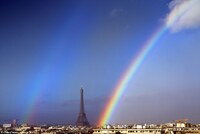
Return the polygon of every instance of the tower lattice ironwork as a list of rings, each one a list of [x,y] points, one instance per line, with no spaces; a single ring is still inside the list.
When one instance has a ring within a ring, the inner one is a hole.
[[[83,92],[83,88],[81,88],[80,91],[80,110],[76,123],[77,126],[89,126],[90,125],[87,119],[84,108],[84,99]]]

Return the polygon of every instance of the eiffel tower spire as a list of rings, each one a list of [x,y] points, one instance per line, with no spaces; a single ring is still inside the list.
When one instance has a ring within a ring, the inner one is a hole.
[[[78,126],[89,126],[89,123],[86,116],[84,108],[84,103],[83,92],[83,88],[81,88],[80,91],[80,110],[79,115],[77,119],[76,124]]]

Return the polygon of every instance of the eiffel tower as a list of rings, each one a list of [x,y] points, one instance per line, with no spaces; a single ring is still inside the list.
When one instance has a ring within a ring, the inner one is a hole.
[[[84,109],[84,103],[83,92],[83,88],[81,88],[80,91],[80,110],[79,115],[77,119],[76,124],[78,126],[90,126],[90,125],[86,117],[86,115]]]

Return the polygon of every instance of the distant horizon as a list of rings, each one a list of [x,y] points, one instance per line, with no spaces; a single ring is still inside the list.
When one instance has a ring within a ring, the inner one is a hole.
[[[176,119],[172,121],[166,122],[162,122],[158,123],[157,121],[157,123],[153,122],[148,122],[138,123],[140,122],[126,123],[122,124],[118,123],[110,123],[104,125],[132,125],[136,124],[141,125],[148,124],[146,125],[154,124],[159,125],[169,123],[176,123],[175,120],[181,120],[183,119]],[[27,124],[28,125],[67,125],[78,126],[74,123],[45,123],[39,124],[41,123],[36,123],[30,124],[32,123],[28,124],[30,123],[23,123],[19,121],[21,123],[16,123],[19,125]],[[189,118],[187,122],[187,123],[196,124],[200,124],[200,122],[198,123],[190,122]],[[0,125],[7,124],[12,124],[12,122],[5,122],[1,124]],[[90,123],[90,126],[98,126],[98,124],[92,123]]]

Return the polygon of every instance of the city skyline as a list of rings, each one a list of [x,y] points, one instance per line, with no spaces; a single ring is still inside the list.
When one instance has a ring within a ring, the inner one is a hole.
[[[156,38],[156,42],[141,61],[134,74],[130,76],[129,80],[121,95],[117,100],[116,107],[113,111],[108,123],[119,123],[123,124],[134,123],[156,123],[169,122],[176,119],[187,118],[192,122],[199,123],[200,119],[199,115],[200,111],[199,101],[200,87],[200,59],[200,48],[199,44],[200,40],[200,20],[198,16],[200,15],[199,0],[193,0],[188,1],[174,0],[138,0],[94,1],[90,0],[82,1],[63,0],[55,1],[42,0],[42,1],[33,0],[27,1],[6,1],[2,0],[0,4],[0,60],[1,64],[0,69],[0,99],[1,103],[0,108],[0,123],[15,119],[25,123],[38,124],[48,123],[52,124],[75,123],[79,110],[79,90],[82,85],[84,89],[85,109],[90,124],[97,124],[107,106],[123,76],[132,62],[138,55],[146,44],[154,35],[163,24],[166,29],[160,37]]]

